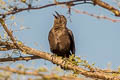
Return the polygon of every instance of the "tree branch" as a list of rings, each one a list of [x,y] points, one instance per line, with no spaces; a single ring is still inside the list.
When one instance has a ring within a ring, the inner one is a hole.
[[[26,8],[17,8],[14,10],[9,11],[4,13],[1,13],[0,16],[5,16],[18,13],[24,11],[30,10],[34,10],[41,9],[53,6],[60,5],[73,6],[81,4],[82,3],[77,3],[80,2],[84,2],[82,4],[88,3],[101,6],[102,7],[114,13],[116,17],[117,16],[120,16],[120,11],[112,6],[100,0],[71,0],[73,1],[68,1],[60,2],[49,4],[42,6],[36,7],[30,6],[29,8],[29,6]],[[86,2],[87,1],[89,2]],[[71,5],[68,5],[69,4]]]
[[[10,48],[6,47],[8,48],[4,47],[0,47],[0,51],[7,51],[12,49]]]
[[[84,80],[81,78],[72,77],[66,76],[59,76],[56,74],[51,74],[49,75],[40,73],[36,70],[37,71],[30,72],[18,70],[8,67],[0,67],[0,70],[7,71],[14,73],[25,75],[30,75],[37,76],[41,76],[42,79],[49,80],[54,80],[52,79],[57,80],[59,79],[60,80]]]
[[[59,65],[63,68],[65,69],[72,70],[83,75],[87,77],[96,78],[107,80],[119,80],[120,78],[115,76],[111,76],[110,74],[107,74],[103,72],[98,72],[96,71],[92,72],[81,68],[75,65],[68,61],[66,61],[60,57],[54,56],[48,53],[37,50],[29,47],[22,44],[20,45],[19,46],[23,48],[27,55],[28,54],[38,56],[43,59],[47,60],[55,64]],[[9,45],[10,43],[9,47],[10,45],[12,48],[13,44],[8,42]],[[0,41],[0,43],[6,44],[5,43]],[[14,45],[13,49],[15,47]]]
[[[78,4],[75,4],[75,2],[84,2],[84,0],[72,0],[72,1],[57,2],[57,3],[48,4],[43,6],[39,6],[39,7],[32,7],[32,6],[30,7],[28,6],[27,8],[19,8],[19,9],[16,9],[2,14],[0,14],[0,16],[6,16],[7,15],[15,14],[23,11],[26,11],[26,10],[36,10],[37,9],[47,8],[47,7],[55,6],[55,5],[62,5],[65,4],[66,6],[67,4],[72,3],[72,5],[71,6],[78,5]],[[91,0],[86,0],[86,1],[91,1]],[[73,4],[74,3],[74,4]]]
[[[16,47],[22,51],[23,51],[18,45],[12,34],[12,33],[7,27],[3,18],[0,18],[0,22],[4,29],[7,33],[10,38],[13,42]]]
[[[70,8],[75,12],[81,14],[83,14],[94,17],[98,19],[104,19],[114,22],[120,22],[120,19],[113,19],[109,17],[105,16],[102,15],[102,16],[94,14],[89,13],[85,11],[81,11],[77,9],[73,8]]]
[[[94,5],[98,5],[114,13],[116,15],[114,16],[119,16],[120,18],[120,11],[112,6],[100,0],[92,0],[94,4]]]
[[[23,60],[27,61],[35,59],[40,59],[40,57],[38,56],[26,56],[24,57],[17,57],[11,58],[13,57],[4,58],[0,58],[0,62],[2,62],[13,61],[16,62],[14,61],[19,61]]]

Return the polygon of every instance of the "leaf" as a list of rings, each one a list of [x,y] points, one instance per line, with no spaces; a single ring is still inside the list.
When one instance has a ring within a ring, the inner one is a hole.
[[[20,26],[20,30],[24,30],[26,28],[24,26]]]
[[[0,34],[0,36],[0,41],[2,38]]]
[[[16,22],[14,22],[13,25],[16,26],[17,26]]]
[[[14,53],[18,54],[20,52],[17,50],[13,50],[12,53]]]
[[[120,66],[118,66],[118,72],[120,72]]]
[[[60,67],[56,66],[58,67],[55,67],[51,70],[61,72],[63,71]]]
[[[21,2],[26,3],[26,0],[21,0]]]
[[[24,54],[26,54],[26,51],[24,50],[21,52]]]
[[[18,45],[22,45],[22,42],[20,41],[17,42]]]
[[[15,16],[11,16],[10,19],[13,20],[15,19]]]
[[[4,33],[4,39],[7,39],[7,33]]]
[[[19,64],[18,66],[17,64],[17,68],[20,70],[24,68],[24,65],[23,64]]]
[[[40,72],[47,72],[49,70],[45,69],[47,68],[41,67],[37,70]]]

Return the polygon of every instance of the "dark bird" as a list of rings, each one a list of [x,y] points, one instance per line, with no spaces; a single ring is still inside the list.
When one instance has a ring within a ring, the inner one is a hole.
[[[58,55],[59,56],[65,57],[70,58],[68,57],[72,54],[75,54],[75,48],[74,37],[72,31],[66,27],[67,21],[67,20],[64,15],[61,15],[56,12],[56,16],[54,13],[53,17],[54,15],[54,24],[51,30],[50,30],[48,38],[51,52],[53,52],[53,53]]]

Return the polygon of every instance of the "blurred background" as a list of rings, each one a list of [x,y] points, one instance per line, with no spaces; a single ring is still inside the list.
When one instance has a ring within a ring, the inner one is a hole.
[[[77,13],[73,10],[71,10],[71,14],[68,14],[68,8],[64,7],[66,6],[60,5],[62,6],[54,6],[37,10],[33,10],[21,12],[15,15],[12,15],[8,17],[6,21],[9,28],[13,30],[13,33],[17,40],[21,41],[26,45],[39,50],[42,51],[51,53],[49,47],[48,38],[48,34],[53,25],[54,19],[53,13],[54,14],[56,10],[58,13],[66,16],[68,22],[67,23],[67,27],[72,30],[75,40],[76,52],[75,54],[83,59],[87,60],[90,64],[95,63],[95,66],[101,68],[106,68],[110,67],[112,69],[116,69],[119,67],[120,63],[119,64],[120,58],[120,21],[118,22],[113,22],[109,20],[103,19],[98,18],[84,14]],[[98,6],[95,6],[91,4],[82,4],[72,7],[73,8],[81,11],[85,11],[91,14],[94,14],[100,16],[105,16],[114,19],[120,19],[119,17],[114,16],[114,14],[105,9]],[[13,67],[15,67],[15,65],[22,64],[24,64],[27,68],[28,66],[35,67],[46,66],[49,68],[50,68],[55,65],[50,62],[40,59],[36,60],[32,60],[27,62],[25,61],[11,62],[1,63],[0,65],[9,65]],[[53,3],[53,0],[39,0],[39,5],[43,5]],[[103,0],[115,7],[119,9],[119,5],[113,0],[112,1],[108,0]],[[0,34],[3,35],[3,29],[4,28],[0,27]],[[2,56],[8,54],[6,53],[10,53],[10,51],[8,52],[3,52],[6,54],[0,54]],[[32,3],[35,5],[38,5],[37,1],[36,3]],[[19,6],[22,7],[22,5]],[[4,53],[2,52],[0,52],[0,53]]]

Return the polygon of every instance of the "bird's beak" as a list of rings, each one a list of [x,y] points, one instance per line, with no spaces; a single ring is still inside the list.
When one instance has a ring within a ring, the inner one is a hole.
[[[57,20],[57,17],[54,13],[53,15]]]
[[[56,10],[55,13],[56,13],[59,18],[60,16],[60,15]]]

